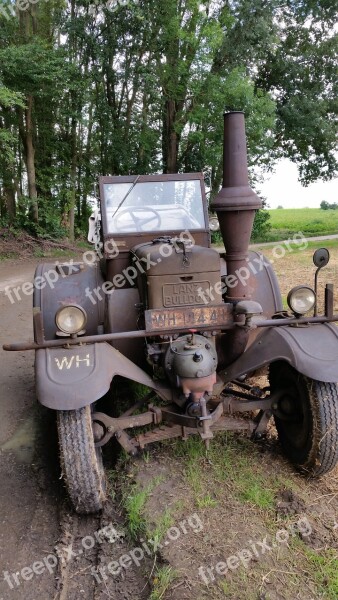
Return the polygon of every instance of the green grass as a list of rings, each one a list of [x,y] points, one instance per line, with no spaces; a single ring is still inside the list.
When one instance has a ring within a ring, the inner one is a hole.
[[[232,434],[223,435],[219,434],[213,439],[207,454],[204,443],[198,436],[189,438],[187,442],[176,442],[173,447],[174,453],[179,456],[184,457],[185,463],[185,476],[192,490],[196,507],[200,509],[214,507],[218,504],[217,492],[222,489],[222,482],[228,482],[238,500],[244,503],[249,503],[263,510],[273,510],[275,503],[275,495],[280,486],[280,482],[277,477],[273,480],[267,477],[260,469],[258,456],[255,462],[254,457],[255,451],[251,441],[244,438],[238,443]],[[206,483],[201,473],[207,469],[212,479],[212,488],[206,492]]]
[[[163,481],[163,477],[157,475],[146,488],[140,490],[139,486],[132,486],[128,487],[126,484],[125,493],[123,499],[123,503],[127,517],[127,526],[132,539],[136,540],[141,535],[147,532],[147,523],[144,514],[144,508],[150,495],[155,488]],[[157,533],[160,531],[160,524],[159,529]]]
[[[166,534],[169,529],[173,526],[174,520],[170,509],[166,509],[164,513],[156,520],[155,528],[151,527],[151,528],[147,527],[147,536],[158,543],[160,543]]]
[[[165,566],[159,567],[156,572],[153,581],[153,588],[151,593],[148,600],[162,600],[173,582],[178,576],[176,571],[166,564]]]
[[[269,210],[270,216],[271,231],[267,236],[266,240],[271,241],[287,239],[300,231],[305,236],[320,236],[338,234],[338,210],[328,210],[303,208],[301,209],[273,209]]]
[[[304,552],[311,567],[311,574],[322,594],[325,594],[325,598],[329,600],[337,600],[338,596],[338,551],[333,549],[322,550],[321,554],[309,548],[305,548]]]

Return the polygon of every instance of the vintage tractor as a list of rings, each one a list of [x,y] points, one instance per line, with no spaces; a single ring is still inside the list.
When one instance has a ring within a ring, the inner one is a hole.
[[[223,187],[211,207],[218,217],[225,250],[224,255],[211,248],[207,206],[202,174],[188,174],[102,177],[100,181],[101,208],[91,217],[89,238],[101,259],[97,261],[95,252],[86,252],[81,263],[38,265],[34,283],[34,342],[6,345],[5,350],[35,350],[37,395],[40,403],[56,411],[63,476],[76,511],[83,513],[99,512],[105,501],[105,481],[101,449],[113,436],[127,452],[134,454],[152,442],[198,434],[208,445],[216,432],[227,430],[246,430],[256,439],[264,434],[272,416],[284,452],[295,466],[311,475],[321,475],[333,468],[338,460],[338,329],[333,322],[338,320],[333,310],[333,285],[326,284],[324,315],[318,316],[316,286],[298,285],[289,292],[287,312],[283,307],[278,283],[270,263],[258,252],[248,250],[255,212],[262,204],[248,183],[244,114],[239,112],[225,114]],[[118,416],[109,407],[109,391],[117,376],[137,382],[150,390],[145,397]],[[270,387],[250,388],[245,377],[265,368],[269,373]],[[321,249],[314,254],[317,271],[328,262],[328,251]]]

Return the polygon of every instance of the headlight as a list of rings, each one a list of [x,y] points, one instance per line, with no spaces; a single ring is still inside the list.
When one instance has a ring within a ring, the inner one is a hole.
[[[287,300],[288,305],[293,312],[300,315],[304,315],[313,309],[316,301],[316,296],[314,291],[310,287],[306,286],[297,286],[290,291],[288,295]]]
[[[78,306],[74,305],[69,305],[60,308],[57,312],[55,318],[56,325],[59,330],[64,333],[69,335],[78,333],[83,330],[85,326],[87,321],[87,317],[86,313],[84,309]]]
[[[217,217],[210,217],[209,220],[209,227],[210,231],[214,232],[219,231],[220,227],[219,222]]]

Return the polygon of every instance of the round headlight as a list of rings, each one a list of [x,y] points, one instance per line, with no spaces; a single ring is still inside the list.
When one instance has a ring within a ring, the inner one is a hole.
[[[87,316],[85,310],[81,307],[74,305],[69,305],[60,308],[57,312],[55,318],[56,325],[59,330],[64,333],[69,335],[78,333],[83,330],[86,324],[87,320]]]
[[[293,312],[300,315],[304,315],[313,309],[316,301],[316,296],[314,291],[310,287],[306,286],[297,286],[290,291],[288,295],[287,300],[288,305]]]
[[[214,232],[219,231],[220,227],[219,222],[217,217],[210,217],[209,220],[209,227],[210,231]]]

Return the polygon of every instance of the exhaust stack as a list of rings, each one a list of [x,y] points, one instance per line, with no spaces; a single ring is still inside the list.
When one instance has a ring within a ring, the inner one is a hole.
[[[248,249],[256,210],[262,207],[261,200],[249,185],[247,161],[247,153],[244,112],[230,112],[224,114],[224,144],[223,167],[223,187],[212,203],[211,207],[217,214],[226,254],[228,274],[236,277],[237,284],[232,287],[228,286],[227,299],[232,301],[238,301],[250,298],[250,278],[242,284],[243,276],[240,280],[236,274],[240,268],[246,267],[245,273],[249,273],[247,263]]]

